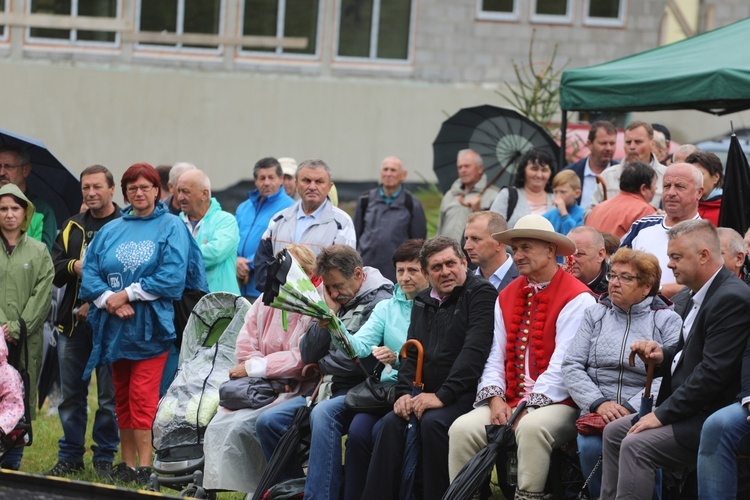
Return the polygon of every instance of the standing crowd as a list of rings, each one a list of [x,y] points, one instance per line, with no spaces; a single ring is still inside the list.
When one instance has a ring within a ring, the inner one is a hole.
[[[45,474],[66,475],[84,468],[89,380],[96,371],[98,404],[93,430],[93,468],[103,478],[147,484],[152,471],[151,428],[159,401],[177,371],[182,330],[191,307],[206,293],[229,292],[252,302],[236,342],[236,364],[226,377],[277,380],[287,388],[268,405],[249,408],[220,408],[204,431],[205,488],[254,493],[277,447],[304,407],[309,407],[309,455],[293,454],[283,465],[279,480],[303,479],[305,499],[397,498],[406,486],[416,498],[441,498],[467,462],[488,444],[487,425],[506,425],[515,412],[513,465],[502,490],[518,499],[546,498],[554,450],[576,448],[588,498],[649,498],[669,484],[705,499],[737,497],[737,455],[750,452],[750,298],[747,236],[717,226],[724,170],[717,156],[683,145],[673,156],[657,145],[669,139],[666,128],[636,121],[625,128],[625,159],[613,161],[616,130],[609,122],[592,123],[588,139],[589,156],[560,170],[546,153],[532,148],[521,158],[513,184],[501,189],[488,184],[481,156],[471,149],[457,152],[457,179],[442,199],[436,236],[428,239],[425,212],[419,200],[403,186],[407,173],[399,157],[383,159],[379,186],[360,195],[352,218],[332,200],[333,174],[325,161],[263,158],[253,168],[255,187],[232,216],[212,196],[208,174],[187,163],[156,169],[142,162],[129,167],[119,183],[126,207],[114,204],[115,181],[105,166],[91,165],[80,176],[84,205],[45,246],[45,235],[57,225],[48,207],[24,187],[30,168],[28,154],[20,148],[0,148],[0,271],[4,276],[0,290],[0,359],[36,378],[41,364],[41,326],[49,310],[52,286],[65,287],[56,317],[62,398],[59,411],[63,428],[57,463]],[[275,256],[285,248],[291,253],[339,321],[356,356],[353,360],[329,332],[332,322],[271,308],[261,300]],[[393,393],[392,406],[380,411],[356,407],[347,396],[367,380],[368,371]],[[8,433],[19,419],[17,389],[3,395],[0,435]],[[19,469],[23,447],[7,453],[2,467]],[[419,341],[423,354],[399,354],[408,341]],[[303,367],[314,362],[322,374],[317,387]],[[416,452],[417,466],[406,472],[402,464]],[[653,404],[641,396],[647,384],[656,396]],[[123,462],[112,466],[119,445]],[[646,375],[653,363],[655,379]]]

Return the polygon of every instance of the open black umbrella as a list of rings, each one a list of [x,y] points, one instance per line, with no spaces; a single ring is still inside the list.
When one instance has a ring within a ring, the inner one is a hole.
[[[514,111],[489,105],[462,109],[443,123],[437,137],[433,143],[434,161],[433,169],[436,173],[441,191],[446,192],[457,178],[456,160],[459,150],[472,149],[482,156],[485,170],[489,182],[501,187],[511,183],[522,155],[531,148],[539,148],[550,154],[555,159],[559,157],[559,146],[544,128]]]
[[[407,500],[411,499],[418,465],[420,460],[421,448],[419,422],[415,414],[412,413],[405,432],[405,443],[404,454],[402,464],[402,477],[399,498],[402,500]],[[415,379],[412,386],[412,397],[421,393],[424,387],[422,380],[424,353],[422,344],[417,339],[409,339],[403,345],[401,351],[401,357],[406,358],[408,349],[411,345],[417,349],[417,363],[415,373]]]
[[[32,168],[30,175],[26,180],[27,186],[30,192],[38,196],[50,205],[54,212],[59,228],[64,221],[73,215],[79,213],[82,201],[82,195],[78,178],[74,175],[58,160],[51,153],[41,141],[25,137],[6,130],[0,129],[0,147],[7,145],[19,146],[29,151]]]
[[[723,192],[719,220],[719,226],[733,228],[743,236],[750,225],[750,204],[746,201],[750,193],[750,168],[746,157],[743,152],[738,138],[732,132],[725,168],[725,179],[723,185]]]
[[[323,374],[321,374],[320,379],[312,395],[307,398],[306,404],[296,410],[291,424],[279,441],[255,490],[252,500],[260,500],[269,489],[274,486],[291,459],[297,455],[300,442],[304,437],[310,433],[309,417],[317,397],[318,390],[323,380]],[[318,365],[306,365],[301,373],[306,377],[309,370]]]
[[[456,500],[471,498],[486,482],[490,476],[493,468],[496,463],[499,452],[515,445],[515,433],[513,426],[519,416],[526,407],[526,401],[521,401],[506,424],[501,426],[495,425],[486,425],[486,429],[488,441],[488,445],[480,451],[466,463],[443,496],[443,500],[451,499]]]

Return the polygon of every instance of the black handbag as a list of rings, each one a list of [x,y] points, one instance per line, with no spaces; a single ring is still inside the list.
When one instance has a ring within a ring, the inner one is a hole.
[[[362,413],[380,414],[384,415],[392,410],[395,400],[396,382],[380,382],[380,375],[382,371],[383,365],[379,363],[375,371],[359,384],[351,388],[346,394],[344,402],[345,407],[352,411]]]
[[[271,403],[277,399],[279,394],[284,393],[293,392],[297,382],[293,379],[271,379],[248,377],[227,380],[219,386],[219,404],[223,407],[232,410],[236,410],[248,408],[253,409],[261,408]]]

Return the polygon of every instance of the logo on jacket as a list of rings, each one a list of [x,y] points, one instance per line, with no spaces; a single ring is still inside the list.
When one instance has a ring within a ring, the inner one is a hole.
[[[115,256],[123,265],[123,272],[135,271],[143,264],[149,261],[153,255],[155,250],[155,242],[148,240],[137,242],[133,242],[121,243],[117,248],[115,252]]]
[[[122,281],[122,277],[120,273],[108,274],[107,279],[109,287],[114,291],[119,291],[123,288]]]

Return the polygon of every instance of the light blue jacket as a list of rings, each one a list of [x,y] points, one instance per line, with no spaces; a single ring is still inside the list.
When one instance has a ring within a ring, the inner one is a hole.
[[[237,255],[249,260],[248,265],[251,271],[247,284],[242,284],[240,288],[243,296],[250,297],[258,297],[260,293],[255,286],[255,276],[253,260],[260,241],[273,215],[294,204],[294,200],[287,195],[282,185],[277,193],[271,195],[261,200],[260,192],[256,189],[248,193],[248,199],[238,206],[235,217],[239,226],[239,233],[240,237]]]
[[[130,205],[122,210],[122,217],[107,224],[99,231],[87,250],[83,267],[83,274],[79,297],[83,300],[92,302],[107,291],[118,292],[135,283],[139,283],[143,291],[158,298],[129,302],[135,312],[134,317],[124,320],[92,305],[88,314],[88,320],[93,332],[93,346],[84,377],[88,377],[95,367],[121,359],[142,360],[166,353],[175,340],[173,301],[182,297],[187,269],[191,235],[177,216],[169,215],[168,208],[159,201],[151,215],[142,218],[132,214]]]
[[[368,319],[353,336],[347,332],[349,340],[356,352],[358,357],[364,358],[372,354],[372,347],[383,345],[399,354],[395,369],[400,365],[400,350],[406,339],[411,317],[411,313],[414,301],[407,299],[400,286],[396,285],[392,298],[378,303]],[[386,382],[397,382],[398,378],[397,368],[390,373],[382,372],[381,381]]]
[[[236,276],[236,249],[239,242],[239,230],[235,218],[229,213],[222,210],[220,204],[215,198],[211,198],[210,205],[207,212],[193,229],[186,214],[182,212],[180,216],[195,239],[202,253],[210,292],[227,292],[239,295],[240,291]]]
[[[567,235],[568,232],[575,227],[583,225],[583,221],[584,209],[577,205],[570,206],[572,207],[567,207],[568,215],[564,217],[561,216],[557,208],[554,207],[543,215],[547,219],[551,222],[556,232],[563,235]]]

